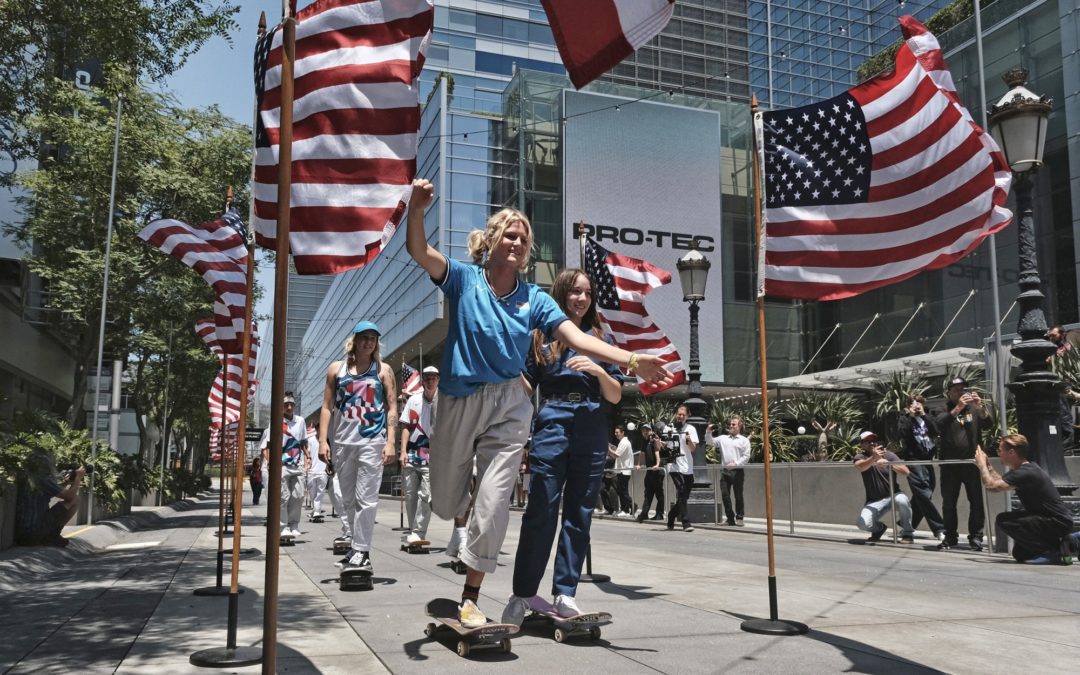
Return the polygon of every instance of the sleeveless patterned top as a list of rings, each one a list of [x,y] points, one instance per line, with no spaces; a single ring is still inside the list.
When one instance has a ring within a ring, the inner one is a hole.
[[[386,438],[386,412],[384,387],[379,375],[380,363],[372,362],[366,371],[357,375],[349,374],[347,361],[342,363],[336,378],[335,411],[337,418],[334,436],[335,444],[354,445],[370,439]]]

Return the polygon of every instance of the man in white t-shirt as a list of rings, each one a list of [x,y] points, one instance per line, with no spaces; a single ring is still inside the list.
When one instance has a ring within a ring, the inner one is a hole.
[[[631,476],[631,471],[634,465],[634,452],[630,441],[625,432],[625,428],[621,425],[617,425],[614,430],[614,434],[617,441],[614,470],[616,475],[616,488],[620,504],[620,511],[616,515],[620,517],[633,517],[633,503],[629,491],[629,484]]]
[[[269,466],[269,440],[272,429],[283,434],[282,455],[280,460],[282,466],[280,489],[281,496],[282,538],[293,538],[300,536],[299,525],[303,495],[302,477],[305,464],[307,434],[305,418],[295,414],[295,399],[291,391],[286,391],[284,399],[284,420],[278,425],[273,425],[264,430],[259,446],[264,458],[264,465]],[[267,484],[267,488],[275,487]]]
[[[690,521],[687,506],[687,502],[694,484],[694,460],[693,455],[699,442],[697,430],[687,422],[688,410],[686,406],[678,406],[676,413],[675,422],[670,431],[677,434],[680,446],[680,454],[675,461],[667,465],[668,472],[674,482],[676,502],[668,514],[667,529],[673,530],[677,516],[681,521],[684,531],[690,532],[694,529]]]
[[[319,457],[318,448],[318,433],[316,427],[307,427],[308,438],[307,442],[308,456],[307,487],[312,503],[311,518],[314,519],[323,517],[322,501],[327,489],[328,479],[326,462]]]
[[[422,391],[412,395],[406,403],[400,418],[402,429],[401,438],[400,461],[403,468],[403,485],[409,530],[403,539],[406,545],[425,540],[431,513],[431,498],[429,474],[431,415],[432,405],[437,395],[440,378],[438,368],[429,365],[422,370]]]

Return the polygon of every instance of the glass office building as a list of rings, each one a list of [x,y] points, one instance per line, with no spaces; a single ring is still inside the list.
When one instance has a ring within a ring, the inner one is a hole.
[[[749,66],[751,87],[764,107],[773,108],[797,107],[838,95],[857,82],[856,70],[868,58],[900,38],[897,17],[907,14],[924,21],[947,4],[948,0],[749,0]]]

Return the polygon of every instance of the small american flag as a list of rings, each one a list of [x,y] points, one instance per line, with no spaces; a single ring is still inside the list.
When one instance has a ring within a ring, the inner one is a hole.
[[[1012,214],[1003,207],[1012,177],[1006,162],[994,140],[977,125],[959,101],[936,39],[915,19],[907,15],[899,20],[907,43],[896,53],[896,70],[867,81],[830,100],[795,109],[759,113],[755,123],[763,156],[765,209],[764,244],[760,254],[759,294],[804,299],[829,300],[849,297],[914,276],[924,270],[941,268],[963,257],[988,236],[1009,224]]]
[[[585,247],[585,271],[591,277],[598,315],[605,328],[618,346],[629,351],[642,352],[660,357],[668,371],[673,374],[673,382],[666,386],[658,387],[638,378],[640,391],[647,396],[685,382],[685,368],[675,347],[653,322],[644,308],[644,296],[652,290],[671,282],[671,274],[645,261],[609,252],[588,238]]]
[[[401,394],[407,397],[420,392],[423,390],[420,374],[417,370],[405,363],[402,363],[400,373],[402,384]]]
[[[209,222],[194,226],[179,220],[163,219],[151,222],[137,235],[141,239],[192,268],[213,288],[215,298],[214,307],[215,339],[221,349],[230,354],[239,354],[242,349],[244,311],[247,300],[247,231],[240,217],[233,209],[221,217]]]
[[[224,408],[224,417],[226,422],[234,422],[239,420],[242,356],[238,354],[226,356],[217,343],[213,330],[213,321],[204,319],[195,323],[196,332],[213,352],[222,360],[222,368],[215,377],[208,398],[211,419],[216,425],[221,423]],[[259,344],[258,326],[254,321],[251,327],[252,333],[251,350],[248,363],[249,383],[248,401],[253,400],[258,383],[253,377]],[[224,401],[224,374],[226,367],[229,375],[229,394],[227,402]]]
[[[431,0],[318,0],[298,13],[295,46],[291,200],[289,244],[298,274],[332,274],[363,266],[375,258],[395,231],[404,212],[415,173],[419,116],[417,78],[421,72],[435,14]],[[256,45],[255,70],[259,116],[256,129],[255,210],[256,241],[261,247],[276,247],[278,162],[280,129],[283,32],[278,26]]]

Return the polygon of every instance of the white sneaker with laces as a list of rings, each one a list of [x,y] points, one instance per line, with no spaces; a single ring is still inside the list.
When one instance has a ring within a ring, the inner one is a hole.
[[[582,614],[577,605],[574,597],[565,595],[557,595],[553,604],[557,613],[564,618],[570,618]]]
[[[501,617],[501,622],[505,624],[513,624],[520,627],[530,606],[529,598],[521,598],[515,595],[511,595]]]

